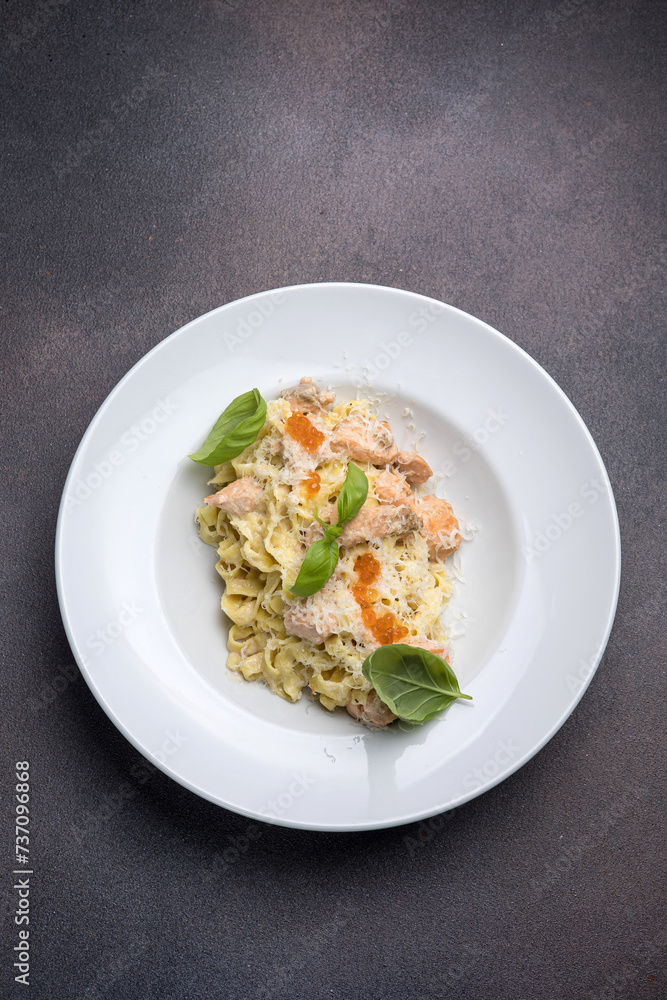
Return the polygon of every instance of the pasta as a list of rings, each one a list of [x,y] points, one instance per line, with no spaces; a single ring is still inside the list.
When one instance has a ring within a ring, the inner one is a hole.
[[[390,720],[388,710],[372,712],[373,690],[361,671],[364,660],[378,645],[398,641],[445,654],[448,639],[440,617],[452,591],[444,560],[460,544],[460,529],[448,503],[419,491],[431,470],[418,454],[398,451],[388,426],[377,420],[370,402],[358,399],[333,405],[334,395],[322,392],[307,378],[298,385],[267,404],[266,420],[255,441],[236,457],[215,467],[214,492],[197,511],[200,538],[217,549],[217,570],[226,585],[220,606],[230,620],[227,667],[249,681],[262,680],[280,697],[295,702],[307,687],[327,710],[345,706],[354,716],[380,726]],[[313,596],[296,597],[290,592],[310,544],[323,534],[315,513],[327,524],[335,521],[337,501],[351,461],[368,477],[368,498],[359,512],[341,532],[338,563],[332,576]]]

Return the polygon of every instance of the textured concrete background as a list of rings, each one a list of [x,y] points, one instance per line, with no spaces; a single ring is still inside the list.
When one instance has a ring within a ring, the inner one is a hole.
[[[97,3],[81,0],[3,3],[2,391],[3,803],[4,858],[12,852],[10,817],[13,761],[29,758],[33,780],[32,991],[34,998],[161,998],[450,998],[454,1000],[655,998],[667,996],[660,840],[664,822],[664,514],[664,357],[662,285],[664,263],[661,59],[665,8],[658,0],[574,0],[506,3],[421,0],[210,0]],[[134,362],[181,324],[226,301],[273,286],[330,279],[382,283],[432,295],[488,321],[525,348],[561,384],[591,429],[611,476],[623,531],[624,573],[617,619],[602,665],[575,714],[535,759],[501,786],[436,822],[369,834],[312,834],[252,824],[197,798],[148,766],[105,717],[72,664],[54,593],[53,544],[59,496],[77,443],[105,396]],[[1,995],[24,995],[12,980],[14,893],[3,861]]]

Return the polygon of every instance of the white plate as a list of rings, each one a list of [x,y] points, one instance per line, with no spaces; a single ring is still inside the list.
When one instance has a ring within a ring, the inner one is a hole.
[[[90,688],[113,722],[142,753],[185,787],[235,812],[288,826],[325,830],[371,829],[411,822],[457,806],[497,784],[531,758],[563,724],[585,691],[606,646],[616,607],[620,572],[620,541],[614,500],[603,462],[582,420],[557,385],[530,357],[500,333],[461,311],[405,290],[329,282],[265,292],[223,306],[185,326],[158,345],[125,376],[101,407],[80,443],[65,486],[57,530],[56,567],[61,611],[72,649]],[[225,623],[219,608],[222,584],[214,569],[215,552],[196,537],[192,513],[206,490],[207,470],[187,459],[232,397],[255,386],[269,399],[307,373],[344,396],[369,383],[391,398],[381,406],[401,445],[414,444],[416,429],[427,433],[418,447],[434,468],[446,474],[441,484],[459,516],[480,527],[473,541],[462,546],[465,582],[458,585],[449,618],[467,629],[455,645],[454,669],[473,702],[457,702],[440,718],[422,726],[368,732],[341,710],[331,715],[305,697],[291,706],[260,685],[240,681],[226,669]]]

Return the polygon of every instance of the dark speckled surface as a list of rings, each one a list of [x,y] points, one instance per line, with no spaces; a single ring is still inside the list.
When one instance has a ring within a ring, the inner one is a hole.
[[[2,652],[3,838],[1,995],[28,995],[14,981],[11,798],[14,760],[30,759],[33,793],[30,995],[41,1000],[228,998],[450,998],[454,1000],[633,1000],[666,997],[664,893],[664,580],[665,359],[664,354],[664,5],[657,0],[488,3],[423,0],[201,0],[95,4],[78,0],[3,3],[2,394]],[[399,286],[442,299],[491,323],[527,350],[561,385],[590,427],[611,476],[621,523],[625,565],[617,618],[601,668],[573,716],[536,758],[500,786],[437,822],[368,834],[327,835],[254,825],[199,799],[147,765],[107,719],[75,669],[59,615],[52,568],[55,524],[61,489],[79,439],[106,395],[132,364],[176,327],[213,307],[264,288],[321,280],[352,280]]]

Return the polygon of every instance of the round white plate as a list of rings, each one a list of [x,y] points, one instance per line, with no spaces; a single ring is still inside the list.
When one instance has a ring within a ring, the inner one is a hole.
[[[126,375],[103,404],[84,436],[67,478],[58,521],[56,563],[60,607],[70,643],[88,685],[113,722],[144,755],[193,792],[245,816],[309,830],[364,830],[407,823],[453,808],[492,787],[528,761],[569,717],[593,675],[609,636],[617,600],[620,572],[620,541],[613,495],[600,455],[579,415],[552,379],[523,351],[488,325],[454,308],[407,291],[373,285],[325,283],[260,293],[215,309],[166,338]],[[401,446],[410,447],[424,431],[418,449],[443,477],[438,483],[462,520],[479,529],[461,548],[463,571],[448,617],[461,636],[454,644],[454,669],[472,702],[457,701],[442,717],[420,727],[396,724],[386,731],[368,731],[341,710],[331,714],[306,697],[292,706],[258,683],[246,683],[226,669],[226,623],[218,606],[223,586],[214,568],[216,552],[199,541],[193,522],[194,510],[207,491],[208,470],[188,460],[230,399],[256,385],[266,399],[308,374],[344,396],[373,391]]]

